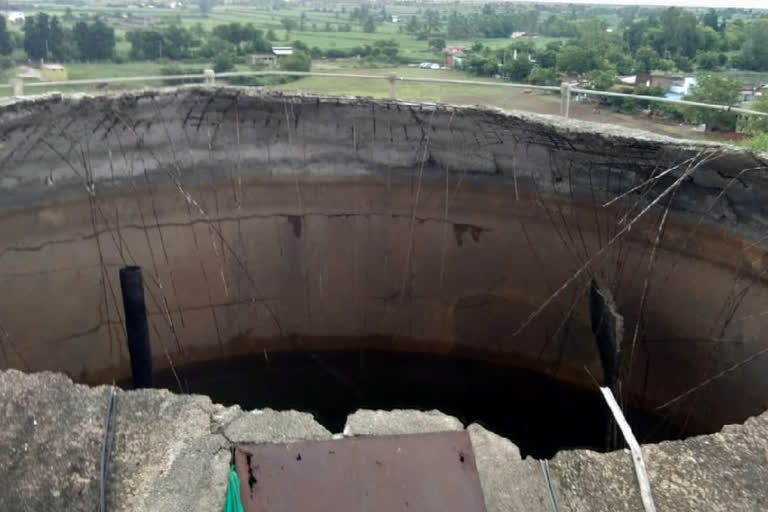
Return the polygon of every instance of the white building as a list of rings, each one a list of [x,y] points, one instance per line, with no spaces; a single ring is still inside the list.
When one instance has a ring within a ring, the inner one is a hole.
[[[675,82],[669,89],[669,93],[678,94],[682,96],[688,96],[697,85],[697,79],[694,77],[684,77],[682,81]]]
[[[1,13],[3,17],[5,17],[8,23],[12,23],[23,22],[25,21],[25,13],[21,11],[6,11]]]

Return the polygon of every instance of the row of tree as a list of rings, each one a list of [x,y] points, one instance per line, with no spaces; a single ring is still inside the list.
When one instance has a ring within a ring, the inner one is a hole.
[[[713,8],[699,18],[691,11],[673,7],[662,10],[654,10],[644,17],[638,17],[638,11],[631,11],[622,20],[617,30],[610,29],[604,18],[566,18],[555,13],[542,20],[539,10],[486,5],[476,13],[453,12],[443,17],[436,11],[427,9],[421,17],[412,16],[404,26],[404,32],[428,36],[439,33],[450,39],[491,38],[507,38],[514,32],[527,32],[543,36],[578,39],[584,42],[569,50],[579,63],[572,66],[568,71],[589,71],[595,67],[581,65],[585,59],[599,60],[603,51],[607,50],[622,58],[615,64],[625,72],[639,71],[646,72],[655,69],[679,69],[686,72],[695,69],[712,70],[726,66],[749,70],[768,71],[768,17],[745,21],[741,18],[728,19]]]
[[[110,59],[114,56],[115,40],[114,29],[99,19],[91,21],[78,21],[71,26],[66,25],[56,16],[50,16],[44,13],[40,13],[26,18],[23,28],[23,38],[11,37],[6,27],[5,18],[0,17],[0,54],[9,55],[16,47],[22,47],[29,58],[61,61],[84,60],[103,60]]]
[[[187,29],[181,25],[175,24],[156,29],[141,29],[128,32],[126,36],[131,45],[130,57],[135,60],[151,60],[165,58],[173,60],[180,60],[196,58],[213,58],[222,54],[240,56],[250,53],[270,52],[271,45],[263,31],[255,28],[252,23],[230,23],[215,26],[209,33],[200,25]]]
[[[480,46],[474,48],[464,66],[470,73],[478,75],[501,75],[513,80],[529,80],[535,82],[558,82],[560,73],[589,75],[598,88],[609,88],[620,74],[646,73],[655,70],[691,72],[695,70],[709,71],[727,67],[768,71],[768,18],[757,19],[747,24],[734,22],[728,27],[705,16],[706,24],[679,23],[682,11],[675,8],[664,10],[655,29],[646,27],[648,20],[632,22],[621,32],[609,31],[604,21],[596,17],[578,22],[578,33],[573,39],[549,43],[543,48],[537,46],[532,39],[516,39],[506,48],[494,50]],[[743,35],[738,42],[740,50],[729,54],[725,50],[728,30],[742,30]],[[635,28],[640,23],[647,29],[638,33]],[[700,34],[694,42],[690,34]],[[717,24],[718,32],[710,26]],[[685,26],[693,26],[692,33]]]

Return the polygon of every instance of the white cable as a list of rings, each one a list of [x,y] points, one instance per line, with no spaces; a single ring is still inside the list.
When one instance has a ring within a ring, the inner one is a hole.
[[[642,501],[646,512],[656,512],[656,509],[653,498],[650,483],[640,447],[632,431],[615,399],[611,390],[605,387],[600,387],[600,390],[620,429],[630,449],[639,486]]]

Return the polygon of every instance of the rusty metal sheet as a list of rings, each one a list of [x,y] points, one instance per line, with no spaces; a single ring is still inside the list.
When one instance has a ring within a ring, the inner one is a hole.
[[[360,437],[329,441],[279,444],[239,445],[235,451],[235,460],[245,512],[392,512],[396,511],[441,512],[485,512],[485,505],[470,439],[466,431],[397,436]]]

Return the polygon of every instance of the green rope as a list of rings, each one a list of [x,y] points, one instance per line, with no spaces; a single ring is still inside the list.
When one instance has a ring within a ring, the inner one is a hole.
[[[223,511],[226,512],[244,512],[240,496],[240,491],[239,480],[235,470],[235,466],[233,464],[230,468],[228,488]]]

